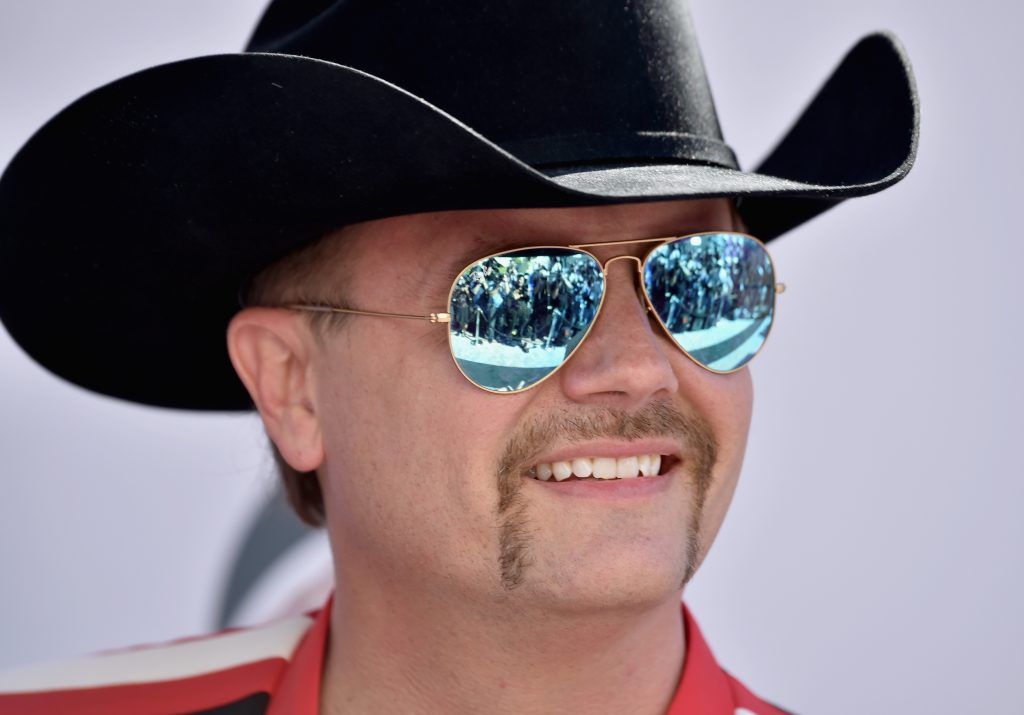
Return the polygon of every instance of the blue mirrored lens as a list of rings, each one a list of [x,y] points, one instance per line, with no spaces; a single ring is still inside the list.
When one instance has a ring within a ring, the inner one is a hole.
[[[741,368],[759,351],[769,332],[773,316],[775,293],[775,279],[770,259],[762,244],[749,236],[730,233],[712,233],[680,239],[660,246],[651,253],[645,264],[644,275],[645,287],[658,317],[674,340],[697,362],[715,371],[726,372]]]
[[[586,334],[594,320],[605,289],[603,272],[595,259],[588,254],[573,249],[536,248],[508,252],[478,261],[467,268],[456,280],[449,307],[451,318],[449,334],[452,352],[460,369],[476,385],[491,391],[516,391],[528,388],[548,376],[566,360]]]

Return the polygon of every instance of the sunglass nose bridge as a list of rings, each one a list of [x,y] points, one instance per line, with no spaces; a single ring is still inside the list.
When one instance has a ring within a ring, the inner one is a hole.
[[[627,254],[610,258],[602,264],[602,270],[606,278],[608,274],[608,268],[611,263],[617,260],[627,259],[635,261],[637,265],[637,272],[639,280],[636,285],[636,293],[640,302],[647,312],[652,312],[651,306],[646,299],[644,291],[642,287],[643,275],[643,260],[636,256]]]
[[[625,255],[615,256],[609,259],[602,264],[602,269],[607,277],[609,265],[613,262],[619,260],[632,260],[637,263],[638,273],[643,267],[643,260],[636,256],[627,254]]]

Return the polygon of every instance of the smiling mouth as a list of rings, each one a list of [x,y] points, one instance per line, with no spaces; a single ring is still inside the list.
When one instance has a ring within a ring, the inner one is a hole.
[[[537,464],[526,473],[527,477],[541,481],[584,481],[650,478],[668,473],[680,459],[674,455],[644,454],[617,458],[577,458],[568,460]]]

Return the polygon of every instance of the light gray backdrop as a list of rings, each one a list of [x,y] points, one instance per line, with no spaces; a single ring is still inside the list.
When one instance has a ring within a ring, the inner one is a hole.
[[[1020,211],[1022,12],[1019,5],[985,0],[968,3],[909,0],[811,1],[694,0],[694,11],[726,136],[749,167],[765,152],[857,36],[885,26],[901,35],[915,64],[922,98],[923,130],[918,166],[906,182],[878,196],[848,203],[771,245],[782,279],[788,284],[770,342],[753,369],[757,397],[746,467],[729,517],[707,562],[686,595],[719,659],[755,691],[801,713],[1024,713],[1024,646],[1020,443],[1021,358]],[[252,417],[183,414],[136,407],[85,393],[60,382],[27,360],[3,333],[0,349],[0,667],[202,631],[211,626],[227,566],[244,526],[273,483],[258,422]],[[264,0],[4,0],[0,8],[0,163],[4,164],[39,125],[81,93],[133,70],[182,57],[240,49]]]

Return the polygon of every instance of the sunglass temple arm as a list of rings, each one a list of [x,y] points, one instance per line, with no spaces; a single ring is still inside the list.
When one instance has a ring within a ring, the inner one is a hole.
[[[322,306],[312,305],[292,304],[283,307],[290,309],[308,312],[353,314],[383,317],[390,317],[408,319],[426,320],[432,323],[449,323],[451,319],[450,313],[431,313],[427,315],[405,314],[348,309],[331,306]]]

